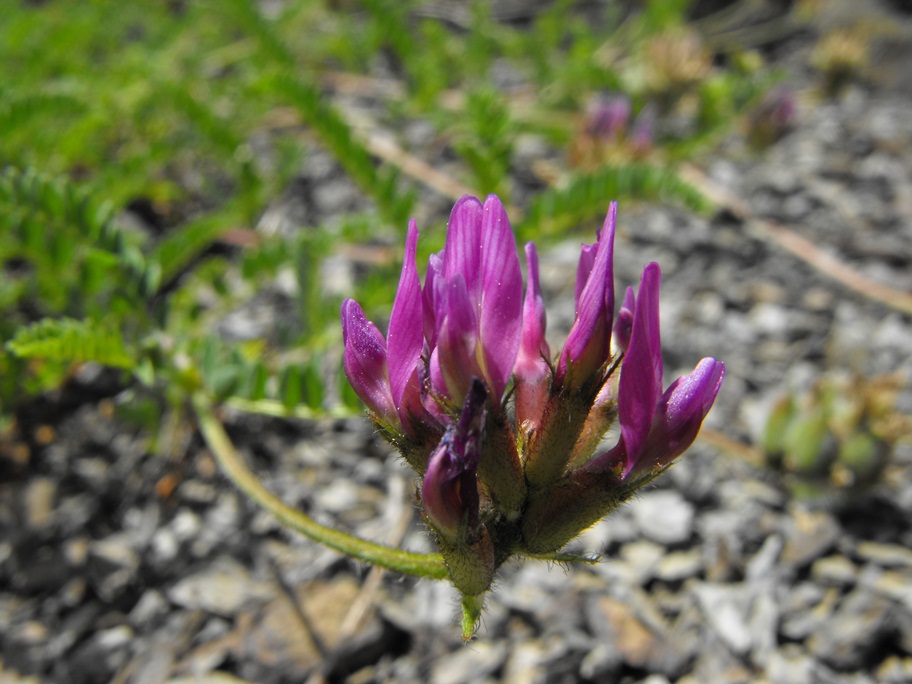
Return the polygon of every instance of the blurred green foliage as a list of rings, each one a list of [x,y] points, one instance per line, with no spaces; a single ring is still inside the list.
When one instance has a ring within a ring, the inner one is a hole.
[[[868,378],[830,374],[820,378],[809,392],[802,394],[789,393],[782,396],[771,409],[760,443],[768,465],[782,474],[787,485],[799,497],[824,499],[833,502],[844,496],[863,492],[884,481],[890,462],[890,455],[896,443],[911,432],[912,418],[896,410],[897,394],[905,380],[897,374]]]
[[[339,375],[339,294],[325,290],[325,262],[347,244],[372,243],[381,257],[360,265],[353,287],[373,319],[387,314],[398,279],[398,249],[423,179],[407,179],[395,158],[377,160],[366,131],[385,128],[400,132],[410,121],[425,121],[456,182],[513,200],[519,142],[532,137],[561,157],[583,126],[586,106],[598,94],[622,91],[637,111],[654,104],[662,117],[690,117],[684,134],[658,126],[648,158],[605,160],[600,166],[537,179],[547,189],[526,203],[519,227],[522,238],[555,239],[584,225],[590,233],[611,199],[662,199],[705,211],[709,202],[676,176],[674,164],[706,148],[772,81],[756,60],[732,60],[730,69],[711,65],[697,35],[685,26],[686,0],[606,3],[599,22],[583,15],[572,0],[557,0],[521,22],[499,22],[496,3],[470,2],[461,21],[430,16],[418,2],[386,0],[336,1],[177,0],[129,3],[107,0],[0,0],[0,338],[0,414],[8,414],[33,394],[57,388],[76,364],[91,361],[113,365],[167,395],[174,404],[199,385],[247,409],[313,415],[359,404]],[[301,226],[294,236],[265,235],[252,230],[270,202],[282,195],[317,148],[328,152],[366,200],[366,207],[324,225]],[[219,322],[285,277],[294,305],[279,329],[261,339],[232,342],[219,333]],[[425,255],[441,245],[442,219],[420,246]],[[371,101],[355,115],[342,106],[359,98]],[[697,71],[672,68],[683,53]],[[127,207],[144,216],[145,225],[127,220]]]

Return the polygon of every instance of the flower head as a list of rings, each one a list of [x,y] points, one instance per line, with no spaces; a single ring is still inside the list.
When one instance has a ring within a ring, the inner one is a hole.
[[[613,139],[623,135],[629,121],[631,113],[631,103],[625,95],[598,98],[588,105],[584,129],[587,134],[602,139]]]
[[[576,275],[575,318],[563,348],[553,356],[545,336],[546,317],[535,245],[524,246],[528,275],[524,291],[515,239],[502,203],[493,194],[483,202],[466,195],[453,206],[443,250],[430,257],[423,287],[415,263],[418,235],[414,222],[409,224],[404,263],[385,338],[353,299],[343,303],[344,368],[350,382],[385,435],[422,476],[421,501],[455,585],[467,596],[475,597],[489,588],[496,565],[512,554],[550,554],[619,505],[691,445],[719,391],[725,373],[724,364],[708,357],[664,391],[659,316],[660,268],[655,262],[645,267],[639,289],[627,288],[616,318],[613,260],[617,207],[613,202],[595,244],[582,246]],[[593,457],[615,418],[620,424],[620,437],[614,447]]]

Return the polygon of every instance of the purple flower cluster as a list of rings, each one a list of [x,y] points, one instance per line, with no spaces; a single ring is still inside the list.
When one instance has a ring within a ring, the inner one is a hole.
[[[577,138],[571,145],[570,158],[576,164],[584,166],[599,166],[609,161],[615,161],[646,156],[654,146],[656,119],[656,109],[652,103],[646,103],[635,116],[630,99],[625,94],[609,94],[597,98],[590,102],[583,114]]]
[[[421,496],[424,510],[452,570],[469,559],[482,568],[473,580],[453,579],[468,594],[487,587],[495,565],[513,553],[553,553],[662,470],[691,445],[720,388],[725,365],[708,357],[662,392],[663,369],[659,328],[659,265],[646,265],[638,292],[628,288],[616,318],[613,263],[616,204],[612,203],[596,243],[582,246],[576,281],[576,317],[562,350],[553,356],[545,337],[546,319],[534,243],[524,246],[528,275],[525,290],[514,235],[502,203],[493,194],[482,203],[474,197],[461,197],[451,212],[444,249],[430,258],[422,288],[415,263],[418,234],[414,221],[409,224],[404,263],[386,337],[367,319],[358,303],[350,299],[343,304],[344,368],[351,385],[365,403],[379,428],[423,477]],[[601,453],[597,446],[616,417],[621,433],[616,445]]]

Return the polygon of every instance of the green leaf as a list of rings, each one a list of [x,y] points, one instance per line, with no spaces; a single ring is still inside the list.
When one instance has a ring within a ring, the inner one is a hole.
[[[296,365],[290,365],[283,370],[280,378],[279,389],[280,399],[285,408],[290,411],[300,404],[304,395],[302,379],[302,372],[300,367]]]
[[[136,360],[120,330],[112,326],[90,320],[61,319],[44,319],[32,325],[19,329],[5,347],[19,357],[74,363],[93,362],[108,366],[130,369],[136,368]]]
[[[525,239],[542,233],[549,234],[561,233],[597,215],[604,215],[610,201],[626,199],[662,201],[675,201],[690,209],[701,212],[708,212],[712,206],[711,202],[694,187],[680,179],[673,171],[641,162],[619,166],[606,166],[592,173],[574,175],[565,186],[544,192],[533,200],[526,216],[516,231]]]

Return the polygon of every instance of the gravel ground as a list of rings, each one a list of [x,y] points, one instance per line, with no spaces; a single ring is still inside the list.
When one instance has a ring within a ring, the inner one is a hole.
[[[477,640],[464,647],[456,625],[457,597],[447,585],[371,570],[286,532],[225,483],[191,425],[176,427],[185,440],[179,460],[149,456],[150,437],[117,420],[116,409],[127,397],[107,373],[87,367],[58,398],[34,406],[22,424],[22,444],[0,444],[0,682],[370,682],[640,682],[644,684],[766,682],[778,684],[912,682],[912,444],[900,442],[884,482],[860,495],[824,502],[794,498],[780,478],[702,440],[665,476],[626,507],[587,532],[572,549],[605,554],[601,564],[566,568],[533,562],[506,563],[489,601]],[[746,202],[747,215],[725,210],[708,219],[660,206],[621,206],[616,263],[618,285],[635,284],[646,261],[657,260],[663,268],[662,325],[669,379],[709,354],[726,361],[729,375],[706,426],[744,441],[756,436],[767,408],[786,386],[805,391],[822,372],[840,369],[871,375],[900,371],[906,379],[897,396],[900,410],[912,414],[912,317],[851,290],[788,251],[757,227],[759,219],[775,220],[873,281],[912,293],[912,93],[874,77],[817,106],[801,106],[794,130],[761,156],[749,155],[737,134],[700,165],[709,182]],[[225,413],[228,432],[270,489],[317,518],[370,538],[428,551],[428,539],[414,508],[414,477],[362,419],[306,423]],[[542,253],[542,278],[556,343],[569,323],[578,242],[570,241]],[[310,189],[309,217],[333,215],[355,193],[334,165],[314,156],[302,177]],[[807,82],[798,42],[780,48],[799,88]],[[912,73],[912,58],[895,58],[890,68]],[[449,201],[434,196],[426,205],[444,209]]]

